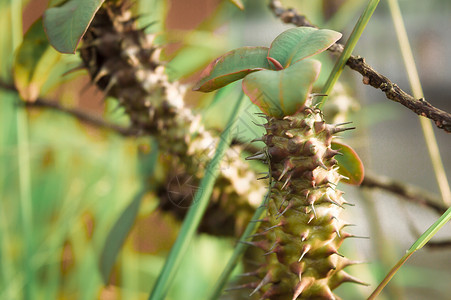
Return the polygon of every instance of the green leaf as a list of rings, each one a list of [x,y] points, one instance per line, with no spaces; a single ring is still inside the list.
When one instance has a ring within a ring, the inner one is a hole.
[[[22,43],[16,53],[14,64],[14,81],[21,97],[27,101],[34,101],[38,97],[43,86],[47,81],[53,69],[61,59],[62,55],[53,49],[49,44],[42,25],[42,19],[38,19],[30,28],[25,35]]]
[[[58,51],[64,53],[75,53],[76,48],[100,6],[105,0],[70,0],[58,7],[53,7],[46,10],[43,17],[43,23],[49,40],[52,46]]]
[[[319,61],[312,59],[308,59],[299,62],[285,69],[279,71],[267,70],[262,71],[251,74],[245,77],[243,81],[243,90],[253,103],[257,105],[264,113],[270,116],[281,117],[294,114],[302,108],[310,94],[313,84],[318,77],[321,65]]]
[[[101,275],[106,285],[109,281],[109,277],[117,256],[129,233],[133,225],[138,214],[141,201],[145,193],[145,188],[137,193],[132,201],[122,213],[113,226],[107,237],[99,259],[99,264]]]
[[[342,34],[338,32],[326,29],[319,29],[308,27],[298,27],[287,30],[279,35],[272,43],[268,55],[269,56],[277,60],[282,66],[286,67],[298,61],[319,53],[324,51],[341,38]]]
[[[364,169],[363,164],[356,152],[348,145],[333,141],[331,145],[332,149],[339,150],[342,155],[338,155],[335,157],[338,162],[339,168],[338,172],[342,175],[347,177],[350,179],[343,179],[342,181],[349,184],[354,185],[360,185],[363,180],[364,176]]]
[[[218,58],[207,66],[201,74],[201,79],[193,89],[202,92],[209,92],[221,88],[226,85],[237,80],[241,79],[250,73],[264,69],[270,69],[271,67],[267,59],[268,49],[267,47],[243,47],[231,51]]]

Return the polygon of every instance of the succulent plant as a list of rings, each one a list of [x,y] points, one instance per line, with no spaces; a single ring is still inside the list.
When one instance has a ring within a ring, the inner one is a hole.
[[[164,62],[160,61],[160,47],[154,44],[155,34],[146,34],[143,29],[137,27],[135,18],[130,10],[131,6],[130,1],[107,1],[100,7],[83,38],[83,46],[80,53],[84,63],[94,83],[109,96],[116,98],[131,119],[132,127],[140,130],[139,134],[152,135],[157,141],[167,175],[158,188],[158,195],[161,200],[160,207],[182,218],[189,203],[183,203],[184,209],[177,205],[177,194],[187,190],[188,196],[181,193],[181,200],[192,201],[186,198],[194,191],[187,189],[191,186],[196,187],[204,174],[203,162],[210,158],[205,155],[218,144],[219,136],[206,130],[202,125],[200,116],[193,113],[190,109],[185,107],[184,98],[186,87],[178,82],[169,82]],[[237,154],[243,152],[239,145],[234,145],[225,156],[234,159],[223,163],[210,206],[201,225],[201,230],[214,234],[239,235],[250,218],[254,207],[265,193],[265,184],[256,181],[257,176]],[[184,182],[190,178],[188,186],[174,187],[174,183]]]
[[[253,103],[259,106],[267,123],[263,124],[267,134],[256,140],[265,143],[265,148],[247,159],[263,161],[269,165],[270,199],[267,203],[267,216],[261,220],[262,226],[249,244],[263,249],[265,260],[257,270],[249,273],[260,279],[244,286],[253,288],[251,295],[259,293],[262,299],[337,299],[332,290],[344,282],[361,282],[342,270],[353,262],[339,255],[338,249],[345,238],[353,236],[343,230],[347,224],[340,217],[340,213],[346,203],[336,185],[342,180],[354,184],[359,184],[363,177],[363,167],[358,157],[350,147],[333,141],[335,134],[352,128],[341,127],[347,123],[332,125],[326,124],[321,111],[312,105],[312,86],[320,72],[321,63],[309,57],[325,50],[342,36],[338,32],[301,27],[288,30],[278,36],[270,47],[241,48],[230,52],[217,59],[207,67],[195,89],[206,92],[220,88],[233,81],[243,78],[243,89]],[[336,158],[339,154],[343,155],[341,165]]]

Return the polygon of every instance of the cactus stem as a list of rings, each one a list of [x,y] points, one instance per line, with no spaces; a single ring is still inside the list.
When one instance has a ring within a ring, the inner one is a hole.
[[[349,180],[350,180],[350,178],[346,176],[342,175],[340,175],[340,179]]]
[[[249,296],[251,296],[255,294],[257,292],[265,285],[271,281],[270,274],[271,273],[267,273],[260,283],[257,286],[251,293]]]
[[[265,229],[262,233],[265,233],[271,230],[282,226],[282,224],[279,224],[272,226]]]
[[[328,170],[327,166],[323,163],[321,159],[317,159],[319,160],[317,162],[320,167],[327,171],[328,171]]]
[[[253,121],[252,121],[255,125],[260,127],[264,127],[268,124],[267,123],[263,124],[259,124]]]
[[[311,245],[310,244],[306,244],[303,248],[303,251],[299,259],[298,260],[299,263],[310,249],[311,249]]]
[[[278,181],[280,181],[285,175],[288,171],[289,170],[289,166],[288,164],[286,165],[285,166],[281,174],[277,180]]]
[[[240,240],[237,242],[241,243],[251,246],[256,247],[262,249],[266,248],[264,247],[266,246],[262,243],[264,243],[263,241],[257,242],[253,242]]]
[[[357,128],[355,127],[351,127],[339,128],[335,127],[333,130],[333,134],[334,134],[350,130],[353,130]]]
[[[326,202],[332,203],[333,204],[343,209],[345,208],[337,202],[328,197],[325,197],[324,200]]]
[[[291,207],[291,205],[287,205],[287,206],[283,211],[276,214],[275,218],[278,219]]]
[[[359,236],[351,234],[348,234],[344,237],[347,238],[351,238],[366,239],[370,239],[370,237],[366,236]]]
[[[259,152],[255,154],[246,158],[246,160],[260,160],[265,161],[267,160],[267,156],[265,152]]]
[[[336,127],[346,125],[354,123],[351,121],[347,122],[345,122],[334,124],[332,125]]]
[[[284,190],[287,186],[291,179],[291,175],[289,175],[282,187],[281,190]]]
[[[314,207],[314,206],[313,202],[310,206],[311,206],[311,210],[313,213],[315,218],[317,218],[316,211]]]
[[[369,284],[356,278],[353,276],[343,271],[340,275],[341,275],[340,278],[342,282],[350,282],[355,283],[366,286],[369,286]]]
[[[260,232],[253,234],[246,237],[247,238],[252,238],[261,236],[266,235],[264,233]]]
[[[341,236],[338,228],[336,224],[334,224],[335,233],[336,233],[339,238],[341,238]]]

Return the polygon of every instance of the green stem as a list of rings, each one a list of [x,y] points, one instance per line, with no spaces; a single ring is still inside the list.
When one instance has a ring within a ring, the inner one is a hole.
[[[406,31],[399,5],[397,0],[389,0],[388,2],[398,41],[411,88],[414,97],[418,99],[423,98],[424,96],[421,84],[416,66]],[[443,201],[447,206],[451,205],[451,192],[441,158],[441,157],[431,122],[431,121],[423,117],[419,117],[423,133],[429,153],[430,158],[433,166],[437,182],[442,196]]]
[[[172,282],[175,277],[177,270],[195,233],[207,207],[213,188],[216,179],[219,174],[219,165],[228,148],[232,138],[231,134],[233,125],[244,102],[242,93],[241,92],[240,99],[235,106],[226,128],[222,133],[214,156],[206,168],[205,175],[201,181],[200,186],[196,193],[193,201],[194,205],[191,206],[183,223],[179,234],[170,252],[165,264],[149,297],[149,300],[161,300],[165,298]]]
[[[385,277],[381,283],[375,290],[368,298],[368,300],[374,300],[379,295],[382,290],[387,284],[395,274],[407,260],[413,253],[414,252],[409,252],[404,255],[396,265],[390,270],[389,274]]]
[[[338,79],[341,74],[359,39],[377,6],[380,0],[370,0],[366,6],[365,10],[364,10],[354,28],[344,48],[344,49],[336,63],[323,88],[320,94],[329,95],[332,90],[334,85]],[[321,96],[317,98],[318,108],[322,109],[326,100],[327,99],[324,98],[328,96]]]
[[[238,261],[246,249],[247,249],[248,245],[242,242],[247,241],[248,237],[255,233],[260,223],[256,221],[262,218],[266,210],[266,205],[262,205],[257,208],[251,220],[248,224],[244,232],[237,245],[234,249],[234,251],[216,284],[212,294],[209,298],[210,300],[214,300],[219,298],[228,280]],[[269,198],[270,193],[267,193],[264,199],[263,204],[267,202]]]
[[[32,244],[33,233],[32,214],[31,181],[30,168],[30,158],[28,134],[28,122],[25,109],[17,108],[16,112],[17,132],[18,161],[19,177],[20,203],[20,207],[22,231],[24,243],[23,261],[24,269],[24,280],[23,299],[32,299],[34,295],[34,272],[32,264],[32,257],[33,253]],[[22,6],[21,1],[14,0],[10,0],[12,33],[12,47],[14,52],[22,41]]]
[[[391,279],[400,268],[414,252],[420,249],[441,229],[445,224],[451,220],[451,206],[436,222],[427,229],[409,249],[403,257],[399,261],[390,271],[387,275],[379,285],[370,296],[368,299],[375,299]]]

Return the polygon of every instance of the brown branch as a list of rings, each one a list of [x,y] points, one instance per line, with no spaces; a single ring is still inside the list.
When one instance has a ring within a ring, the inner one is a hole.
[[[55,110],[71,116],[76,118],[81,121],[92,126],[100,128],[105,129],[111,130],[121,135],[126,136],[131,136],[136,135],[139,133],[137,129],[129,127],[125,127],[112,123],[108,122],[103,119],[82,111],[78,109],[69,108],[63,106],[56,101],[40,98],[33,102],[24,102],[23,105],[30,108],[45,108]],[[11,91],[16,93],[18,92],[15,86],[0,80],[0,88],[2,89]]]
[[[431,196],[431,193],[422,190],[418,188],[386,177],[366,174],[364,179],[360,187],[367,188],[378,188],[392,193],[397,195],[410,202],[421,205],[426,206],[434,210],[439,214],[443,214],[447,210],[446,206],[442,205],[440,199],[437,197]]]
[[[356,56],[352,56],[347,60],[347,65],[352,69],[360,73],[363,77],[363,83],[371,86],[384,92],[387,98],[403,105],[418,115],[429,118],[434,121],[436,126],[448,132],[451,132],[451,114],[433,106],[423,98],[417,99],[404,91],[386,77],[376,71],[370,66],[366,64],[364,58]],[[269,6],[275,15],[284,22],[293,24],[297,26],[317,27],[308,21],[305,16],[298,14],[295,10],[283,8],[279,0],[271,0]],[[328,49],[335,54],[340,54],[343,50],[343,44],[337,43]]]

